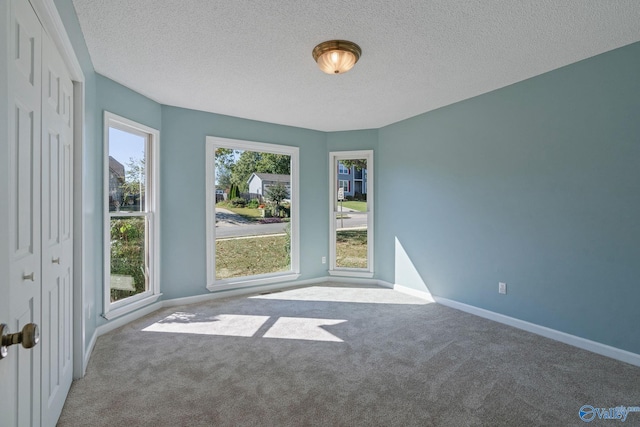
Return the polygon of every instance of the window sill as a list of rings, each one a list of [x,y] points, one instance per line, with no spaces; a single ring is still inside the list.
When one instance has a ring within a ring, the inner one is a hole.
[[[367,271],[347,270],[341,270],[335,269],[337,270],[329,270],[328,272],[330,276],[348,277],[369,278],[373,278],[375,273]]]
[[[157,301],[162,295],[162,292],[130,303],[105,313],[101,316],[108,320],[112,320],[119,317],[137,310],[141,308],[151,304]]]
[[[207,289],[212,292],[226,290],[230,290],[246,288],[278,283],[297,280],[300,276],[300,274],[294,273],[285,274],[274,276],[260,277],[236,280],[232,281],[228,280],[218,281],[213,284],[207,285]]]

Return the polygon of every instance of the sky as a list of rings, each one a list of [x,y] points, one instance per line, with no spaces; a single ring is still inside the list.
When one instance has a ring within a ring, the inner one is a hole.
[[[110,127],[109,130],[109,155],[122,164],[125,168],[125,174],[128,169],[128,164],[131,158],[138,160],[144,159],[145,138],[141,136],[133,134]]]

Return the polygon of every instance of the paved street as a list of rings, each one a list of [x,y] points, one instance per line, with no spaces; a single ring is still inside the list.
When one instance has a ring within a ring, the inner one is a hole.
[[[245,223],[240,225],[230,226],[216,226],[216,237],[219,238],[241,237],[274,234],[279,234],[284,233],[284,230],[288,223],[261,224]]]
[[[337,223],[337,229],[344,228],[361,228],[367,226],[367,214],[362,212],[352,211],[354,212],[349,212],[344,214],[349,216],[348,218],[340,219],[336,219]]]
[[[287,223],[260,224],[249,222],[240,216],[226,209],[216,208],[216,238],[222,238],[243,237],[284,233]],[[355,211],[347,212],[345,208],[345,214],[349,218],[340,219],[336,219],[338,228],[357,228],[366,227],[367,223],[367,214]]]

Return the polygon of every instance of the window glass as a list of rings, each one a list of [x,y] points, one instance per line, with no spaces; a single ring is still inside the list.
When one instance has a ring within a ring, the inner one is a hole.
[[[298,147],[211,137],[207,137],[207,167],[206,171],[207,203],[207,286],[208,290],[228,289],[287,280],[294,280],[299,276],[298,199],[297,195],[298,181]]]
[[[331,263],[329,272],[336,275],[343,274],[354,276],[371,277],[373,272],[372,256],[373,252],[373,218],[371,186],[371,161],[373,153],[369,151],[360,151],[356,152],[334,152],[330,154],[332,164],[331,169],[332,179],[335,184],[331,202],[333,214],[331,229]],[[343,170],[351,171],[349,179],[344,179]]]
[[[105,113],[105,214],[105,261],[104,310],[105,314],[123,307],[129,303],[150,296],[159,295],[159,288],[157,278],[157,250],[156,238],[157,232],[156,207],[157,180],[152,179],[155,175],[154,146],[159,136],[157,131],[110,113]]]

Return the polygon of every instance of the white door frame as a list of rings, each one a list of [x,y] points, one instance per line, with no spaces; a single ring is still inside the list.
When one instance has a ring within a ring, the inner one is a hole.
[[[83,161],[85,94],[85,77],[68,35],[53,0],[29,0],[33,7],[44,29],[48,33],[62,57],[74,83],[74,124],[73,147],[74,157],[73,161],[74,173],[73,180],[74,184],[73,195],[74,199],[73,216],[74,220],[73,229],[74,259],[73,266],[73,364],[74,378],[83,377],[86,369],[85,352],[85,333],[84,294],[83,287],[85,282],[83,264],[84,249],[82,244],[84,235],[83,216]]]

